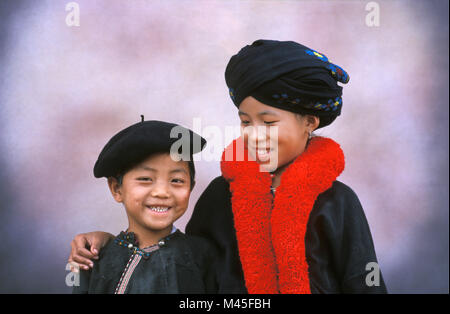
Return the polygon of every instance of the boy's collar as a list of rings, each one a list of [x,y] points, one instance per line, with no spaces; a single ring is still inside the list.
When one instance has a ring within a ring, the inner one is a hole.
[[[113,241],[120,246],[127,248],[134,253],[142,255],[144,258],[148,258],[151,252],[156,250],[167,244],[165,243],[181,233],[175,226],[173,226],[170,234],[160,239],[157,244],[146,247],[142,249],[139,248],[139,243],[136,236],[135,232],[121,231],[120,234]]]

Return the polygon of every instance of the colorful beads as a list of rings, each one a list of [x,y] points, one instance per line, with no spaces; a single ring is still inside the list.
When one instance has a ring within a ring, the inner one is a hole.
[[[343,83],[347,83],[349,80],[349,75],[340,67],[332,63],[329,63],[328,65],[328,69],[330,70],[332,75],[336,80],[341,82]]]
[[[324,55],[319,53],[319,52],[312,50],[305,50],[305,52],[309,55],[314,56],[321,60],[325,62],[328,62],[328,58]]]
[[[325,55],[321,54],[316,51],[312,50],[305,50],[305,52],[309,55],[314,56],[323,61],[328,63],[327,65],[327,69],[329,69],[333,77],[338,81],[344,83],[348,83],[349,79],[349,74],[348,76],[347,72],[337,65],[332,63],[331,62]]]
[[[234,89],[233,88],[229,88],[229,94],[232,100],[234,101],[235,99],[234,93]]]
[[[336,111],[338,108],[342,103],[342,99],[341,97],[337,97],[334,99],[329,99],[327,103],[326,104],[318,102],[317,101],[314,105],[314,109],[328,111]]]
[[[342,97],[335,97],[337,98],[332,98],[327,101],[327,103],[317,102],[309,102],[305,101],[301,106],[307,109],[321,110],[326,111],[336,111],[342,103]],[[290,98],[287,93],[282,93],[278,94],[272,94],[272,98],[276,100],[279,104],[288,102],[293,105],[300,105],[302,99],[298,98]]]

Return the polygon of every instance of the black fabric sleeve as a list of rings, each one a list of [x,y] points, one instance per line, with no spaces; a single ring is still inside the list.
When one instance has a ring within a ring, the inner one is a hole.
[[[210,294],[214,294],[218,293],[218,289],[217,274],[217,260],[216,258],[212,258],[210,257],[207,264],[203,279],[205,284],[205,289],[206,293]]]
[[[364,212],[357,196],[349,187],[336,180],[331,188],[318,196],[310,215],[305,239],[307,248],[306,255],[309,267],[311,293],[388,293],[380,269],[377,283],[377,276],[373,277],[375,268],[366,269],[369,263],[378,263],[370,230]]]
[[[218,281],[217,274],[218,276],[217,267],[221,265],[218,264],[219,260],[219,256],[218,252],[215,247],[208,242],[205,246],[205,256],[203,264],[205,265],[204,273],[203,275],[203,279],[205,286],[206,293],[210,294],[214,294],[218,293]]]
[[[214,179],[202,194],[196,204],[192,216],[185,229],[187,235],[192,235],[199,236],[210,240],[217,250],[218,254],[215,267],[218,289],[218,293],[247,293],[240,261],[239,256],[231,206],[231,194],[229,190],[229,183],[221,176]]]

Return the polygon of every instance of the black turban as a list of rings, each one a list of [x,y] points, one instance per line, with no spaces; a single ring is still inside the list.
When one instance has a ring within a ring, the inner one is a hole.
[[[257,40],[251,45],[246,46],[230,59],[225,72],[225,78],[232,99],[237,108],[246,97],[251,96],[265,104],[295,113],[316,115],[320,118],[319,128],[324,127],[334,121],[341,111],[342,105],[342,87],[337,82],[345,83],[349,82],[349,75],[340,67],[330,62],[325,55],[307,47],[292,41]]]
[[[142,121],[126,128],[122,130],[112,137],[101,151],[94,167],[94,176],[98,178],[103,177],[114,177],[122,174],[133,166],[144,160],[154,153],[167,152],[169,153],[175,144],[176,152],[182,160],[192,161],[192,155],[202,150],[206,144],[206,140],[199,135],[188,129],[178,125],[166,122],[153,120],[154,121]]]

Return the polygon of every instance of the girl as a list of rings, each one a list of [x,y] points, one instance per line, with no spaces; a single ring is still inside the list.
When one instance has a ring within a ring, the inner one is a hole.
[[[225,76],[232,100],[238,109],[243,135],[224,150],[221,163],[222,176],[214,179],[200,197],[185,232],[212,240],[220,252],[217,278],[219,293],[386,293],[386,287],[379,271],[371,234],[361,205],[355,193],[346,185],[336,180],[345,167],[344,155],[339,145],[329,138],[312,137],[312,132],[333,122],[340,114],[342,106],[342,88],[336,82],[347,83],[350,77],[342,68],[330,62],[325,55],[292,41],[257,40],[232,57],[226,69]],[[99,248],[112,236],[101,231],[78,235],[72,242],[72,250],[69,260],[85,265],[92,265]],[[236,151],[243,143],[245,160],[237,162]]]

